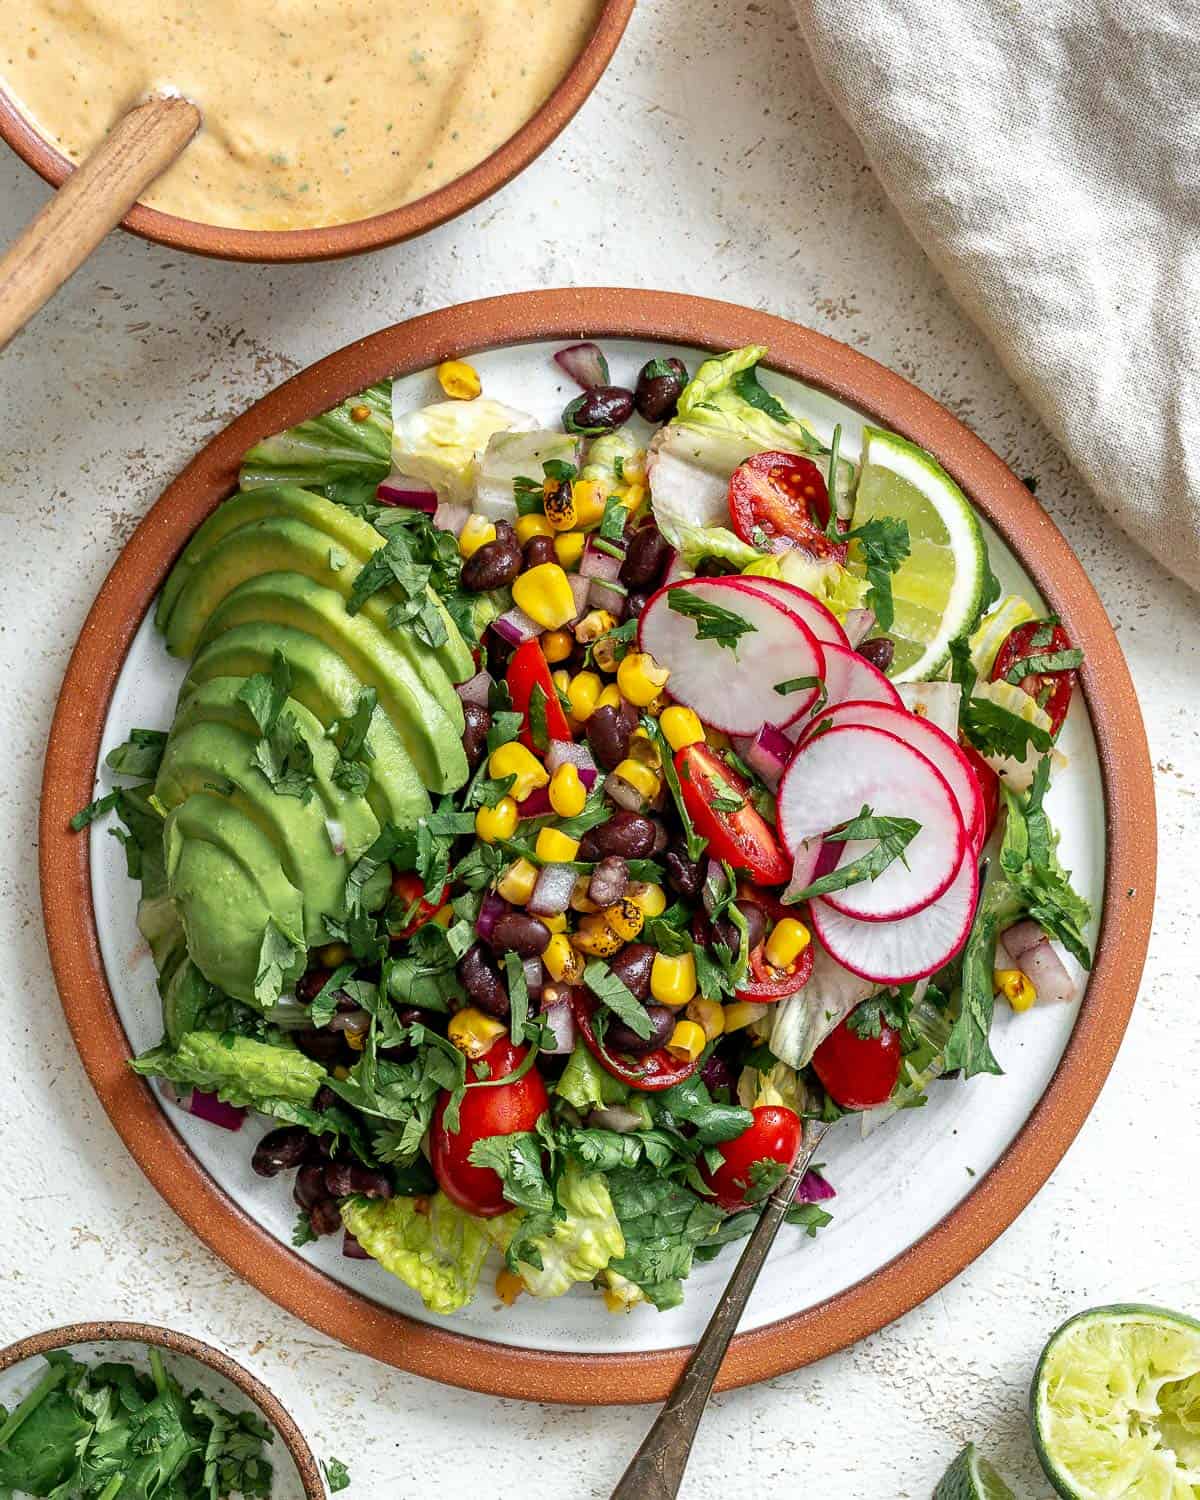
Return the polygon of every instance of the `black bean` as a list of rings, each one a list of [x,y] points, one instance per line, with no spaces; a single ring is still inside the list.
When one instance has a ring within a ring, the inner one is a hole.
[[[880,671],[886,673],[892,664],[895,649],[893,641],[885,637],[877,637],[862,641],[857,649],[860,655]]]
[[[634,394],[627,389],[614,386],[595,386],[568,404],[563,413],[563,425],[567,432],[593,434],[613,431],[629,420],[634,411]]]
[[[344,1234],[343,1249],[342,1253],[345,1258],[360,1260],[368,1260],[372,1257],[361,1245],[355,1236],[346,1230]]]
[[[762,908],[758,903],[742,900],[734,903],[745,918],[748,936],[748,951],[754,950],[764,939],[766,928],[766,919]],[[735,924],[726,914],[718,919],[713,928],[715,940],[736,952],[740,942],[740,934]]]
[[[292,1035],[297,1047],[305,1056],[328,1066],[334,1065],[343,1057],[344,1044],[340,1034],[325,1029],[306,1028],[295,1031]]]
[[[639,618],[649,600],[649,594],[639,590],[632,590],[626,595],[625,602],[626,618]]]
[[[464,564],[461,574],[461,586],[470,591],[489,591],[510,585],[521,570],[522,553],[514,531],[508,522],[497,522],[495,540],[479,548]]]
[[[587,893],[590,900],[602,907],[611,906],[625,895],[629,881],[628,868],[624,859],[616,855],[610,855],[600,860],[591,874]]]
[[[338,1097],[329,1085],[322,1084],[314,1097],[312,1107],[319,1112],[323,1112],[333,1107],[339,1103]]]
[[[629,589],[652,590],[660,576],[668,559],[670,548],[655,525],[638,527],[628,544],[624,560],[619,571],[619,581]]]
[[[310,968],[296,983],[294,991],[297,1000],[303,1004],[311,1004],[330,977],[332,971],[327,967]]]
[[[309,1213],[309,1221],[314,1234],[320,1237],[334,1233],[343,1227],[338,1203],[333,1198],[323,1198],[313,1205]]]
[[[613,1050],[641,1056],[661,1048],[672,1034],[676,1018],[672,1010],[664,1005],[652,1004],[644,1008],[651,1022],[651,1035],[647,1038],[641,1037],[619,1019],[612,1021],[605,1035],[605,1045]]]
[[[670,836],[664,823],[658,818],[653,818],[649,821],[653,823],[655,831],[654,843],[651,853],[656,856],[666,850],[670,841]]]
[[[551,934],[546,925],[536,917],[520,910],[514,910],[505,913],[496,920],[490,941],[496,952],[514,951],[522,957],[538,956],[546,950]]]
[[[650,991],[651,972],[656,951],[649,943],[630,943],[623,948],[610,960],[610,968],[638,1000],[645,1001]]]
[[[295,1179],[293,1187],[293,1197],[298,1206],[306,1211],[312,1208],[326,1193],[324,1182],[324,1167],[320,1165],[308,1165],[300,1168]]]
[[[529,569],[547,563],[553,563],[558,561],[553,539],[544,535],[535,535],[526,542],[523,551],[524,568]]]
[[[308,1144],[309,1132],[302,1127],[295,1126],[278,1128],[267,1133],[259,1142],[253,1151],[251,1163],[253,1169],[258,1175],[270,1178],[282,1171],[299,1167],[304,1160]]]
[[[463,703],[464,731],[462,737],[462,744],[470,768],[473,772],[482,762],[487,752],[487,735],[491,725],[491,714],[484,706],[473,703]]]
[[[675,413],[679,397],[688,380],[688,370],[678,358],[649,360],[639,373],[635,391],[636,410],[645,420],[656,423],[668,421]]]
[[[698,898],[704,882],[704,867],[700,862],[691,860],[687,855],[685,847],[681,845],[668,849],[664,859],[668,884],[675,893],[689,900]]]
[[[327,1193],[335,1197],[344,1197],[357,1194],[370,1198],[383,1199],[392,1197],[392,1185],[386,1173],[368,1168],[358,1163],[333,1163],[325,1169],[324,1180]]]
[[[586,737],[594,758],[604,770],[611,771],[627,756],[630,739],[637,722],[637,710],[623,701],[620,707],[606,704],[596,709],[586,721]]]
[[[601,858],[615,854],[627,860],[649,857],[654,847],[656,831],[654,820],[628,810],[619,810],[610,819],[591,830],[592,839]]]
[[[470,999],[476,1007],[494,1016],[503,1017],[509,1013],[509,999],[493,959],[481,943],[475,943],[460,959],[457,970],[458,976]]]

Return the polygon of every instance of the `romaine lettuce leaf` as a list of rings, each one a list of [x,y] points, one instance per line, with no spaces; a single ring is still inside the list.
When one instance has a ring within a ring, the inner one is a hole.
[[[563,1098],[582,1114],[586,1114],[591,1108],[623,1102],[629,1094],[629,1087],[608,1073],[593,1056],[583,1041],[577,1041],[565,1068],[554,1088],[554,1093]]]
[[[804,988],[775,1006],[769,1045],[775,1056],[796,1070],[806,1067],[820,1043],[855,1007],[879,988],[877,984],[853,974],[832,958],[814,936],[814,963],[812,975]]]
[[[290,1044],[277,1045],[227,1033],[200,1030],[183,1033],[174,1048],[162,1044],[133,1060],[130,1065],[139,1075],[163,1077],[176,1084],[216,1094],[223,1102],[271,1113],[270,1102],[279,1100],[302,1105],[309,1104],[326,1077],[325,1068]]]
[[[476,480],[487,444],[496,432],[527,431],[536,426],[532,418],[489,398],[480,397],[468,401],[454,400],[432,404],[417,410],[394,414],[391,448],[392,467],[396,473],[425,481],[437,491],[440,499],[449,503],[470,505],[474,502]]]
[[[622,427],[594,438],[588,446],[580,475],[582,479],[599,481],[609,487],[614,487],[624,479],[626,469],[644,462],[645,454],[628,428]]]
[[[691,427],[713,427],[755,441],[757,451],[780,450],[802,453],[824,453],[824,448],[806,420],[795,418],[780,401],[758,382],[757,366],[768,352],[766,346],[745,346],[704,362],[679,397],[676,420]]]
[[[328,412],[261,441],[245,453],[238,482],[244,490],[277,483],[293,483],[325,493],[328,498],[345,503],[348,499],[361,503],[374,501],[377,484],[389,473],[392,432],[392,383],[386,380],[353,397]]]
[[[566,1216],[554,1220],[546,1230],[521,1240],[517,1268],[528,1291],[537,1298],[564,1295],[573,1283],[592,1281],[614,1258],[625,1255],[625,1240],[614,1211],[605,1177],[600,1173],[583,1173],[572,1163],[568,1163],[556,1183],[558,1204]],[[528,1214],[521,1208],[484,1222],[487,1235],[500,1250],[507,1251],[515,1236],[520,1235]]]
[[[343,1224],[371,1257],[417,1292],[430,1311],[445,1315],[459,1310],[472,1300],[489,1246],[486,1222],[464,1212],[440,1192],[429,1199],[398,1197],[387,1200],[370,1200],[356,1196],[341,1206]]]

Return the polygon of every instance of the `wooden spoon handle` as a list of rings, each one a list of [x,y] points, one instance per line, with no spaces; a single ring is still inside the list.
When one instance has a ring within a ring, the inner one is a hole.
[[[158,97],[141,104],[124,116],[86,160],[75,169],[0,260],[0,350],[4,347],[83,262],[100,241],[121,220],[147,186],[178,157],[200,126],[201,114],[195,105],[182,97]]]

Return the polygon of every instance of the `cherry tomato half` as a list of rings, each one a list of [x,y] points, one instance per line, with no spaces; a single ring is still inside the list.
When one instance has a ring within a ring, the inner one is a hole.
[[[540,687],[545,696],[545,709],[547,733],[550,740],[571,740],[573,736],[552,681],[550,669],[539,641],[533,638],[520,645],[512,655],[505,675],[513,709],[525,716],[519,739],[529,750],[535,750],[531,728],[529,707],[535,685]]]
[[[883,1021],[878,1037],[861,1037],[849,1026],[849,1016],[818,1047],[812,1059],[813,1068],[829,1096],[845,1110],[864,1110],[883,1103],[889,1098],[898,1078],[902,1059],[899,1033]]]
[[[1049,626],[1046,621],[1031,621],[1014,628],[1000,648],[992,672],[992,681],[1008,680],[1015,669],[1030,658],[1073,650],[1070,638],[1060,625]],[[1078,672],[1071,668],[1046,672],[1031,672],[1019,678],[1017,684],[1043,707],[1051,719],[1051,735],[1056,738],[1067,715]],[[1050,639],[1043,644],[1034,644],[1034,640],[1048,631]]]
[[[749,785],[708,747],[698,743],[681,748],[674,757],[683,800],[698,833],[708,841],[708,855],[748,874],[753,881],[766,885],[779,884],[790,878],[791,866],[768,823],[749,801]],[[714,804],[736,804],[736,808]]]
[[[455,1204],[474,1215],[488,1218],[506,1212],[511,1205],[503,1198],[503,1182],[494,1170],[473,1165],[468,1159],[473,1143],[483,1138],[532,1130],[550,1102],[542,1079],[535,1066],[514,1083],[483,1087],[468,1087],[460,1107],[460,1129],[452,1134],[445,1126],[444,1117],[450,1095],[442,1091],[433,1116],[430,1139],[432,1169],[440,1187]],[[526,1056],[526,1047],[514,1045],[506,1035],[498,1040],[481,1059],[489,1069],[489,1079],[503,1078],[515,1071]]]
[[[975,776],[983,798],[985,819],[984,844],[989,839],[995,826],[999,809],[999,777],[975,747],[964,736],[960,736],[959,744]]]
[[[785,1106],[758,1106],[752,1110],[753,1122],[741,1135],[715,1148],[725,1161],[714,1173],[702,1166],[701,1177],[714,1194],[716,1203],[725,1210],[733,1211],[747,1206],[746,1194],[753,1184],[751,1169],[756,1162],[778,1162],[790,1167],[800,1146],[802,1133],[801,1120],[795,1112]]]
[[[607,1050],[597,1035],[591,1020],[597,1004],[588,995],[577,991],[573,997],[573,1009],[578,1030],[589,1050],[607,1072],[637,1090],[655,1092],[667,1089],[685,1080],[698,1070],[698,1062],[678,1059],[662,1048],[636,1058],[615,1054]]]
[[[756,454],[739,465],[730,479],[729,506],[733,529],[742,540],[751,545],[760,545],[764,534],[768,545],[796,546],[817,557],[845,562],[846,546],[826,536],[825,530],[830,518],[830,503],[825,479],[813,461],[795,454],[775,451]]]
[[[403,926],[396,928],[389,926],[389,935],[394,942],[409,938],[432,918],[449,896],[450,887],[447,883],[436,903],[426,899],[425,887],[414,871],[394,873],[391,888],[391,899],[400,915],[410,912],[416,902],[415,912]]]
[[[814,949],[811,941],[788,971],[777,970],[766,961],[765,944],[761,944],[749,954],[749,979],[736,992],[736,999],[761,1004],[773,1003],[800,991],[811,977],[814,965]]]

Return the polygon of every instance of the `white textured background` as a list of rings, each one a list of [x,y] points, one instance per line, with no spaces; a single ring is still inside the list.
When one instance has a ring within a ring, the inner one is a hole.
[[[289,1403],[317,1450],[347,1460],[362,1500],[522,1494],[524,1500],[606,1497],[648,1422],[647,1410],[527,1407],[443,1389],[345,1352],[241,1284],[182,1228],[133,1166],[92,1096],[63,1023],[44,948],[35,871],[36,805],[45,735],[68,652],[94,593],[131,528],[195,448],[277,380],[354,337],[415,312],[486,294],[566,283],[629,284],[704,293],[773,310],[843,339],[918,382],[968,422],[1037,489],[1096,581],[1133,667],[1156,765],[1162,857],[1155,941],[1134,1022],[1098,1109],[1049,1185],[1009,1233],[949,1289],[883,1333],[822,1364],[713,1402],[684,1492],[694,1500],[803,1495],[830,1500],[913,1500],[924,1497],[963,1440],[977,1439],[1027,1498],[1047,1495],[1026,1437],[1025,1394],[1035,1355],[1058,1320],[1090,1303],[1135,1298],[1200,1310],[1195,1080],[1200,1071],[1193,932],[1200,879],[1197,716],[1200,604],[1098,518],[1063,459],[886,204],[851,135],[823,97],[783,0],[752,0],[740,10],[701,0],[643,0],[614,66],[565,136],[517,185],[421,242],[355,261],[285,269],[239,267],[181,257],[128,238],[114,238],[0,361],[0,738],[5,764],[0,801],[0,1079],[4,1115],[0,1228],[0,1340],[68,1319],[141,1316],[198,1332],[240,1356]],[[44,199],[45,187],[7,155],[0,160],[0,239],[7,239]]]

